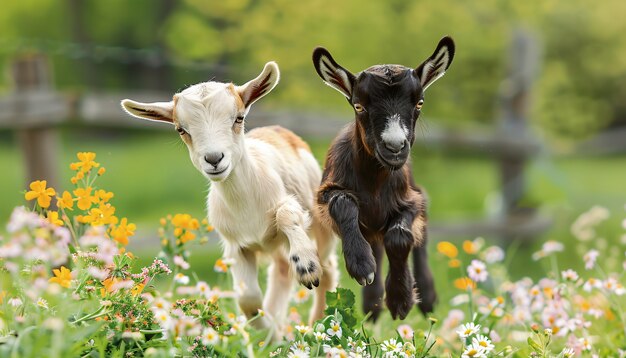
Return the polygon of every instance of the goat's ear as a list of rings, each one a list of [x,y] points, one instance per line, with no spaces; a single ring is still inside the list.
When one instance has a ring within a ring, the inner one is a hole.
[[[272,61],[267,63],[266,63],[262,72],[259,76],[241,86],[237,86],[236,89],[240,96],[246,108],[250,107],[255,102],[267,94],[278,84],[280,77],[280,73],[278,65]]]
[[[167,102],[144,103],[133,101],[129,99],[125,99],[121,101],[121,105],[125,112],[134,117],[147,120],[173,123],[173,115],[174,103],[173,101]]]
[[[415,69],[415,74],[419,79],[421,83],[422,89],[424,91],[433,83],[444,75],[452,62],[455,52],[455,44],[451,37],[447,36],[441,39],[433,54]]]
[[[313,64],[318,74],[326,84],[340,92],[349,99],[352,97],[352,92],[355,81],[355,77],[352,73],[341,66],[337,63],[326,49],[322,47],[317,47],[313,52]]]

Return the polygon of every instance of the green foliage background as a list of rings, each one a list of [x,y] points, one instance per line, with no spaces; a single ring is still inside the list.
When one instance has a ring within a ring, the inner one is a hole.
[[[454,37],[458,47],[456,59],[445,80],[432,87],[427,95],[438,99],[425,105],[426,116],[434,112],[438,119],[453,127],[492,122],[495,115],[495,95],[505,71],[507,52],[512,30],[521,27],[534,31],[542,44],[544,60],[534,91],[532,119],[537,126],[558,137],[577,138],[607,127],[625,123],[626,102],[621,100],[626,94],[626,23],[618,19],[626,10],[626,3],[619,0],[592,1],[588,0],[474,1],[368,1],[210,0],[106,0],[11,0],[4,2],[0,18],[0,61],[6,62],[22,51],[44,51],[52,56],[56,72],[56,85],[66,90],[147,88],[171,91],[211,77],[242,82],[259,72],[266,61],[277,60],[282,70],[282,83],[264,105],[334,111],[346,107],[342,97],[324,87],[311,67],[311,50],[318,45],[326,46],[344,66],[356,72],[374,63],[399,63],[415,67],[431,53],[438,39],[446,33]],[[3,77],[0,86],[9,88],[8,79]],[[107,47],[93,49],[94,44]]]

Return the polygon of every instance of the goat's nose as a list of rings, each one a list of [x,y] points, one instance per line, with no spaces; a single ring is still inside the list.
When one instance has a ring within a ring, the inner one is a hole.
[[[397,140],[393,141],[385,141],[385,147],[389,150],[394,153],[399,153],[406,145],[407,140]]]
[[[217,167],[220,161],[224,158],[224,154],[221,152],[212,152],[214,153],[209,153],[204,156],[204,160],[208,163],[215,167]]]

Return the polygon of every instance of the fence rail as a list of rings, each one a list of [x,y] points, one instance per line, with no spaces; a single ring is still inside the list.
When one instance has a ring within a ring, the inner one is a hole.
[[[477,235],[491,235],[505,239],[533,237],[549,227],[550,220],[538,216],[535,210],[519,206],[526,190],[525,173],[528,162],[542,150],[541,142],[528,131],[527,111],[531,84],[536,72],[538,52],[531,35],[519,32],[514,35],[509,73],[502,86],[499,97],[500,116],[497,120],[498,126],[493,132],[461,132],[432,128],[422,136],[420,141],[430,147],[468,151],[491,158],[500,171],[502,212],[498,218],[476,221],[435,224],[432,230],[435,235],[467,237]],[[78,96],[65,95],[54,90],[51,80],[52,76],[47,57],[30,55],[19,59],[12,64],[11,73],[14,84],[14,90],[0,99],[0,128],[15,130],[24,156],[28,182],[40,178],[47,178],[51,185],[57,185],[57,157],[59,142],[56,126],[69,120],[81,122],[89,126],[143,127],[140,121],[131,119],[120,108],[120,99],[127,98],[142,101],[164,101],[171,97],[171,93],[149,92],[103,93],[85,93]],[[347,119],[328,114],[285,111],[265,111],[261,108],[256,108],[250,116],[249,127],[279,124],[307,137],[332,137],[347,123]],[[165,125],[150,128],[170,128]]]

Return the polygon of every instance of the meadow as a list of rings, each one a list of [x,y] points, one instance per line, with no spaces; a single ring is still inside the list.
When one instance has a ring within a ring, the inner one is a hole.
[[[531,242],[498,242],[496,238],[459,238],[431,237],[429,251],[440,302],[432,316],[423,317],[415,309],[404,322],[396,322],[384,313],[376,324],[361,321],[359,286],[342,271],[340,287],[350,290],[329,295],[328,317],[312,327],[304,325],[310,301],[306,288],[296,291],[287,342],[270,342],[266,332],[255,331],[240,316],[230,295],[230,279],[214,233],[204,231],[204,199],[208,185],[190,164],[186,151],[174,133],[154,132],[101,133],[97,135],[66,130],[62,134],[62,182],[68,186],[56,188],[58,193],[70,189],[70,177],[77,175],[68,165],[76,160],[76,151],[97,152],[97,160],[106,170],[95,185],[115,194],[109,201],[115,205],[117,215],[137,225],[126,241],[115,236],[120,225],[101,222],[111,230],[90,234],[102,242],[113,242],[122,251],[107,258],[125,285],[115,288],[105,279],[93,283],[86,271],[95,263],[73,259],[73,274],[34,271],[33,267],[48,270],[59,265],[51,262],[32,266],[27,262],[17,261],[29,269],[17,275],[3,274],[3,323],[0,350],[19,356],[56,355],[77,352],[84,356],[133,355],[166,356],[172,354],[218,355],[339,356],[529,356],[615,356],[624,352],[624,328],[623,271],[626,208],[623,183],[626,173],[626,157],[582,157],[540,158],[528,170],[529,200],[541,203],[541,211],[555,220],[551,230]],[[427,188],[431,199],[431,221],[437,223],[466,219],[479,219],[491,216],[498,186],[496,168],[490,160],[455,152],[454,156],[418,146],[412,154],[416,179]],[[0,178],[0,216],[6,223],[15,206],[26,204],[20,157],[10,137],[2,133],[0,167],[7,169]],[[185,314],[168,312],[161,323],[158,303],[185,296],[188,304],[204,306],[200,316],[194,316],[194,307],[183,307]],[[28,295],[27,282],[44,276],[54,282],[39,294],[47,298],[46,304]],[[122,308],[130,306],[146,312],[134,312],[150,318],[144,325],[118,317]],[[90,231],[90,222],[77,219],[75,232],[84,231],[74,250],[92,250],[81,241]],[[328,140],[308,140],[321,163]],[[69,297],[81,302],[79,313],[60,304]],[[60,332],[73,337],[64,343],[45,347]],[[593,257],[592,271],[585,270],[592,249],[600,255],[597,267]],[[212,326],[183,326],[210,318]],[[474,276],[478,266],[489,273],[488,278]],[[50,231],[48,225],[31,216],[30,220]],[[16,342],[10,336],[16,331],[25,338]],[[181,239],[188,231],[195,234],[188,242]],[[9,225],[6,241],[16,232]],[[602,284],[585,289],[595,279]],[[190,217],[172,215],[185,212]],[[27,346],[38,339],[40,345]],[[137,272],[151,273],[142,278]],[[104,250],[97,244],[94,252]],[[61,323],[52,319],[65,318]]]

